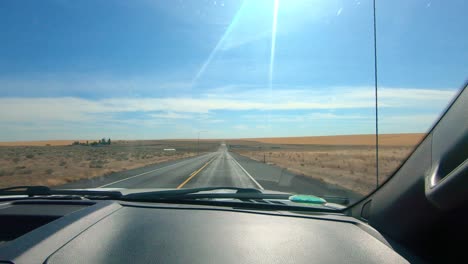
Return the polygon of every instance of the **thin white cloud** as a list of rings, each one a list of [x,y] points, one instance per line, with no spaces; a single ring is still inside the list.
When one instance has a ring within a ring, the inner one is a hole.
[[[232,127],[235,129],[238,130],[247,130],[249,129],[248,126],[241,124],[240,125],[236,125]]]
[[[423,132],[427,132],[440,117],[440,113],[434,113],[432,114],[419,114],[397,115],[393,115],[387,114],[379,116],[379,129],[380,133],[402,133]]]
[[[221,123],[225,122],[225,120],[219,119],[209,119],[207,120],[203,120],[202,122],[206,123],[210,123],[214,124],[217,123]]]
[[[32,76],[25,78],[0,78],[0,85],[3,95],[26,95],[34,97],[40,97],[41,95],[52,96],[57,96],[75,94],[80,94],[86,96],[95,96],[100,98],[112,95],[118,97],[126,96],[129,97],[135,97],[152,93],[156,90],[161,94],[182,94],[191,91],[192,87],[191,82],[169,82],[165,80],[172,76],[156,76],[152,78],[137,78],[139,77],[121,79],[107,76],[91,76],[75,74],[68,74],[60,75],[48,74],[50,75]],[[184,79],[180,75],[173,78]]]
[[[0,122],[6,122],[10,121],[15,122],[54,121],[90,121],[94,118],[89,113],[109,113],[111,109],[102,104],[97,103],[92,101],[78,98],[65,97],[63,98],[0,98]]]
[[[272,123],[299,122],[312,124],[316,121],[331,122],[346,120],[357,122],[374,120],[369,116],[375,106],[373,89],[369,87],[339,87],[324,89],[297,87],[271,90],[252,87],[226,87],[221,89],[207,91],[195,97],[141,98],[109,98],[96,100],[72,97],[42,98],[0,98],[0,121],[5,129],[0,134],[0,141],[10,138],[21,131],[27,132],[27,127],[33,127],[41,131],[54,130],[59,135],[61,125],[64,131],[73,126],[79,128],[68,133],[82,134],[84,130],[102,130],[114,126],[116,131],[130,131],[129,127],[147,128],[146,131],[158,128],[180,125],[180,122],[193,122],[207,125],[225,122],[227,117],[221,111],[251,111],[240,117],[249,120],[260,120]],[[415,130],[428,127],[438,117],[433,115],[415,116],[415,113],[440,113],[456,94],[455,90],[438,89],[382,88],[379,92],[379,106],[383,110],[380,118],[383,129],[390,130],[395,127],[406,126]],[[395,110],[403,110],[408,113],[397,118]],[[297,111],[303,114],[291,114],[283,111]],[[333,110],[342,110],[336,114]],[[243,127],[239,126],[234,129],[239,130]],[[251,114],[250,118],[244,115]]]
[[[193,118],[193,116],[185,114],[178,113],[172,112],[165,112],[167,113],[162,113],[150,114],[149,116],[156,118],[171,119],[188,119]]]
[[[313,120],[322,119],[336,120],[337,119],[361,119],[366,118],[366,117],[359,115],[339,115],[331,113],[312,113],[307,115],[306,114],[306,118]]]
[[[268,114],[262,115],[254,114],[244,115],[241,117],[247,120],[258,121],[268,120],[274,123],[301,123],[321,120],[319,121],[335,122],[338,120],[356,120],[360,119],[367,120],[373,120],[374,117],[369,115],[365,116],[364,115],[346,114],[341,114],[339,115],[331,113],[326,113],[316,112],[314,113],[290,114],[287,115],[283,114]]]
[[[267,125],[256,125],[255,128],[264,130],[265,129],[271,129],[271,126]]]
[[[160,111],[164,113],[149,114],[153,117],[168,118],[190,118],[182,113],[208,113],[218,110],[318,110],[337,109],[374,108],[374,96],[373,91],[365,88],[343,89],[277,90],[270,93],[262,89],[237,93],[226,98],[226,95],[212,96],[202,95],[198,98],[113,98],[94,100],[70,97],[48,98],[0,98],[0,121],[20,121],[43,120],[72,121],[86,121],[90,119],[94,119],[96,115],[132,112],[155,112]],[[455,94],[455,90],[408,89],[392,88],[383,88],[379,93],[379,107],[401,107],[405,106],[418,107],[445,107]],[[328,113],[327,116],[317,116],[317,118],[336,118]]]

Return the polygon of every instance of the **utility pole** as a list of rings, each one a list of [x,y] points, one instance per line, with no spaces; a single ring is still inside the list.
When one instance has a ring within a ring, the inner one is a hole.
[[[197,144],[197,155],[199,155],[199,148],[200,134],[202,132],[208,132],[206,131],[198,131]]]

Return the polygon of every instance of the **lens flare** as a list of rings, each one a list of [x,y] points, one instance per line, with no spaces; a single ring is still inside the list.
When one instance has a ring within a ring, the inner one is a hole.
[[[275,59],[276,38],[277,26],[277,20],[279,4],[279,0],[275,0],[274,2],[273,17],[272,23],[271,48],[270,55],[269,76],[269,87],[271,91],[273,84],[274,59]]]
[[[203,74],[205,71],[207,67],[211,62],[214,57],[218,52],[224,43],[226,39],[231,33],[236,24],[237,24],[245,6],[246,1],[244,1],[237,12],[236,13],[233,19],[228,27],[220,39],[215,47],[211,52],[208,57],[204,62],[193,79],[192,82],[192,87],[195,85],[198,80]]]

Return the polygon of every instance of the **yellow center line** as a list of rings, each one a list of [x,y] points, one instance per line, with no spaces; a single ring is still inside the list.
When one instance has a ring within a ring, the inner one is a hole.
[[[194,177],[199,173],[212,162],[215,158],[213,158],[210,160],[202,166],[202,167],[195,171],[191,173],[189,177],[182,183],[176,188],[179,189],[181,188],[186,184]]]

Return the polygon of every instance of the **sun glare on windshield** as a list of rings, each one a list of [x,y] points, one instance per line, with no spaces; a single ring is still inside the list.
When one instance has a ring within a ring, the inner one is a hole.
[[[304,0],[233,0],[127,1],[19,1],[5,0],[0,3],[0,29],[3,41],[0,53],[0,187],[40,185],[56,188],[120,188],[181,189],[211,187],[228,187],[304,195],[322,200],[355,202],[366,196],[391,177],[425,136],[466,80],[467,40],[464,19],[467,2],[429,3],[418,1],[378,1],[374,11],[374,1]]]

